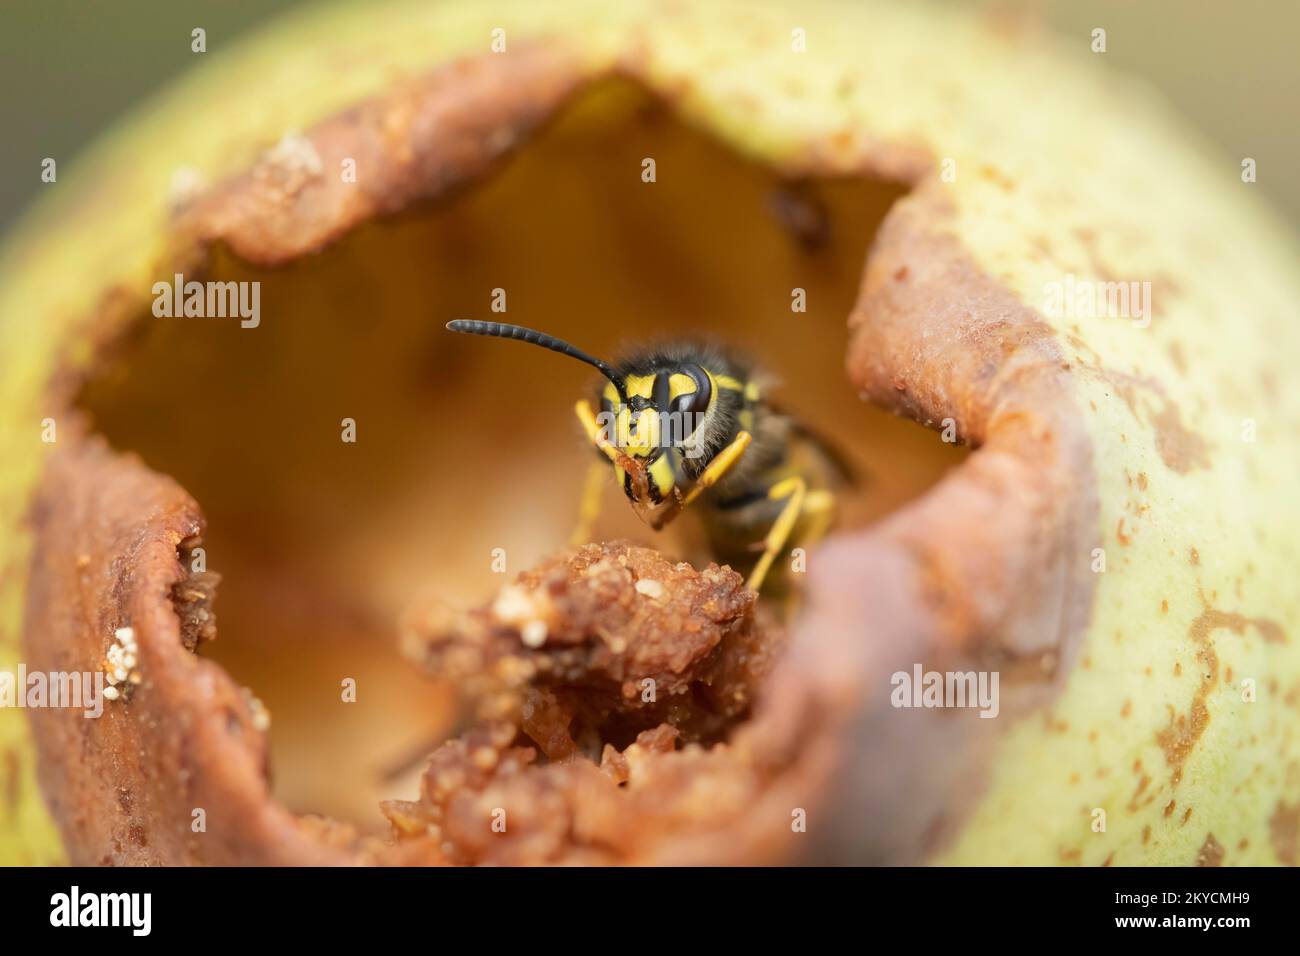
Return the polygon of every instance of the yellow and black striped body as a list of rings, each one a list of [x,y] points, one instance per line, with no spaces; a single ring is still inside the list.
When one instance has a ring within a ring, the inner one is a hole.
[[[602,388],[600,408],[612,428],[606,434],[619,449],[644,467],[649,504],[637,500],[633,477],[619,460],[613,463],[616,480],[647,522],[657,528],[671,520],[708,466],[744,432],[753,437],[745,451],[699,498],[693,509],[700,515],[713,558],[745,572],[752,569],[764,553],[765,538],[789,504],[787,495],[773,496],[773,490],[788,487],[793,479],[803,480],[805,498],[790,532],[786,550],[822,533],[831,519],[831,487],[845,479],[841,465],[814,436],[764,400],[763,386],[747,365],[712,345],[681,343],[632,356],[615,366],[629,400],[623,403],[612,381]],[[661,413],[686,410],[697,416],[671,437],[662,433],[674,422]]]

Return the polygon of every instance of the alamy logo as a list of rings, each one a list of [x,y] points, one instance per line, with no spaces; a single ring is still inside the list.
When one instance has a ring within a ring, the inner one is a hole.
[[[19,664],[17,671],[0,670],[0,708],[63,708],[82,709],[85,718],[96,719],[102,715],[106,676],[102,671],[84,672],[55,672],[27,671],[25,664]]]
[[[1044,284],[1044,313],[1051,318],[1066,319],[1122,318],[1131,320],[1134,328],[1145,329],[1150,325],[1152,316],[1152,283],[1148,281],[1090,281],[1078,279],[1072,274],[1067,274],[1063,281],[1051,281]]]
[[[702,458],[707,449],[703,442],[703,425],[708,413],[659,410],[645,408],[634,411],[626,406],[620,406],[618,410],[601,411],[596,417],[596,421],[607,441],[622,449],[647,451],[662,446],[674,447],[687,459]]]
[[[924,670],[919,663],[914,665],[912,672],[898,671],[891,676],[891,705],[896,708],[979,708],[981,718],[995,718],[1000,711],[999,694],[999,671],[941,672]]]
[[[154,297],[152,312],[155,317],[239,317],[241,328],[256,328],[260,323],[260,281],[201,282],[197,281],[185,281],[183,274],[176,273],[171,284],[160,281],[151,286]]]
[[[69,893],[56,893],[51,898],[50,924],[55,927],[131,927],[135,936],[148,936],[151,930],[151,893],[81,893],[78,886],[73,885]]]

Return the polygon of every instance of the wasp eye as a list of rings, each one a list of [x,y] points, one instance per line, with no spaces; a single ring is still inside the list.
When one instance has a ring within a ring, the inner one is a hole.
[[[681,419],[681,432],[683,437],[692,433],[697,425],[699,416],[706,412],[709,406],[711,395],[711,384],[708,375],[697,365],[684,365],[679,371],[691,378],[695,385],[695,391],[677,396],[672,402],[672,412]]]

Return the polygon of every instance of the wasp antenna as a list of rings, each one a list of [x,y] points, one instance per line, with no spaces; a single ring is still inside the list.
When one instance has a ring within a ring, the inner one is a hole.
[[[447,322],[446,327],[449,331],[475,335],[514,339],[545,348],[576,359],[596,368],[614,384],[624,402],[628,401],[624,384],[616,375],[611,366],[556,337],[536,330],[516,325],[488,321],[458,319]]]

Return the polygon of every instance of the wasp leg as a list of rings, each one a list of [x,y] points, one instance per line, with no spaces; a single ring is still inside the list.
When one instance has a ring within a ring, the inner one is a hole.
[[[605,437],[604,429],[600,426],[589,402],[585,400],[579,400],[575,405],[575,412],[589,440],[613,462],[617,463],[625,456]]]
[[[768,490],[769,499],[787,499],[786,503],[764,540],[764,552],[752,571],[746,585],[755,592],[759,590],[777,554],[781,552],[800,514],[806,494],[806,481],[801,477],[796,475],[778,482]]]
[[[736,436],[732,443],[715,455],[709,464],[696,480],[695,484],[682,502],[682,507],[689,505],[702,493],[717,483],[739,459],[752,441],[752,437],[747,431],[741,431]]]
[[[801,514],[806,520],[805,529],[799,534],[800,546],[807,548],[819,541],[827,533],[834,517],[835,498],[831,490],[819,489],[807,492],[802,508]]]
[[[825,489],[808,491],[804,500],[800,517],[802,524],[796,531],[798,536],[799,547],[807,550],[824,537],[833,522],[835,514],[835,498],[833,492]],[[785,599],[785,612],[787,620],[791,620],[800,606],[802,599],[802,592],[795,588]]]
[[[718,453],[696,480],[690,491],[685,496],[679,496],[674,507],[659,514],[651,523],[652,529],[659,530],[704,492],[721,480],[739,459],[752,441],[752,437],[748,432],[740,431],[730,444]]]
[[[589,465],[580,502],[578,523],[570,538],[570,546],[576,547],[589,542],[592,527],[600,512],[601,506],[601,498],[605,483],[608,479],[608,465],[600,461],[592,461]]]

